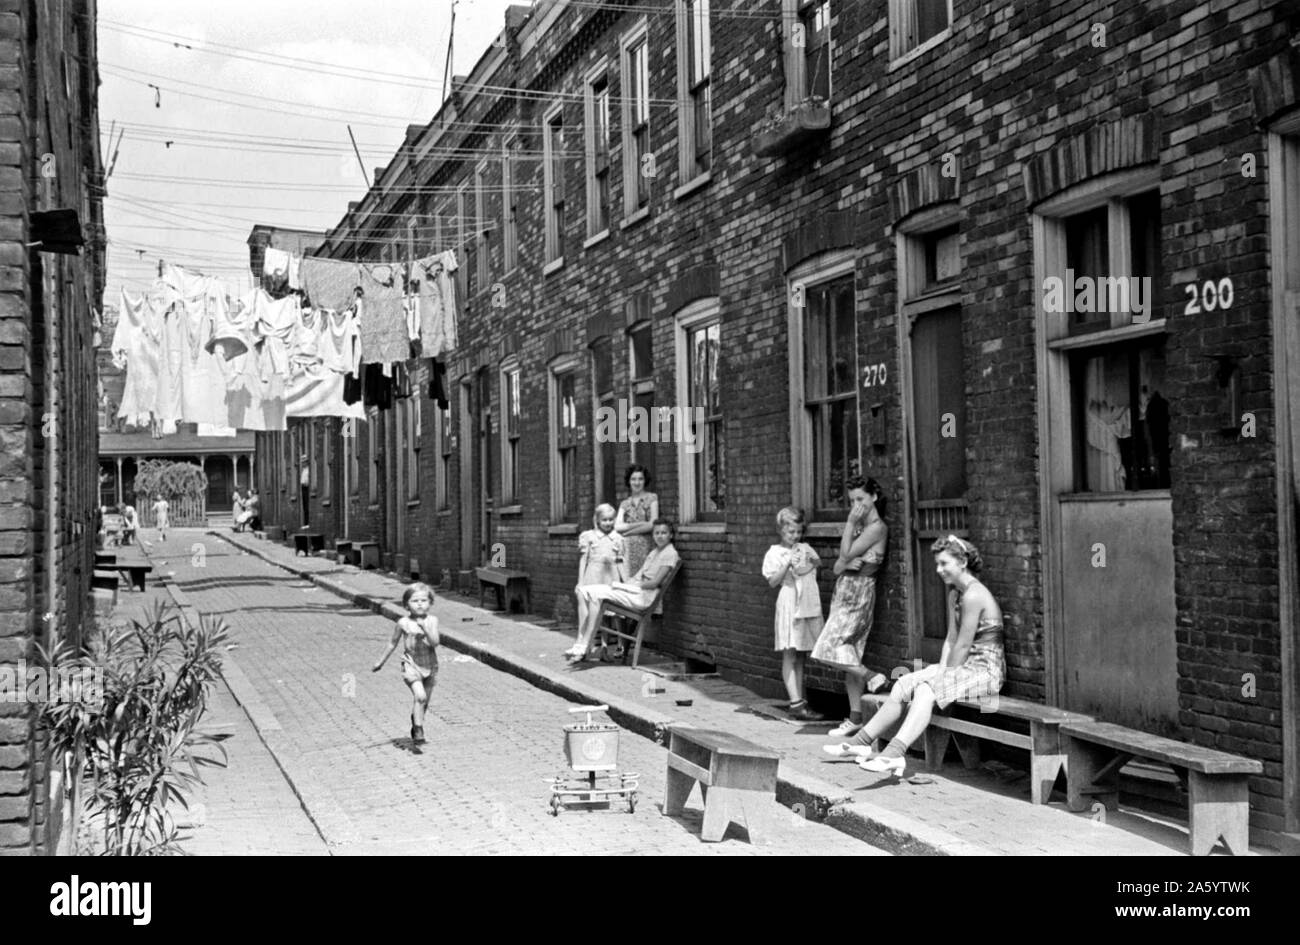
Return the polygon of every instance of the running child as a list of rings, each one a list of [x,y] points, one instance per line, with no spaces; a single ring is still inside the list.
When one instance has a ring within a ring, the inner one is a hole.
[[[403,604],[408,610],[408,615],[398,620],[389,646],[380,660],[371,669],[378,673],[400,642],[405,650],[401,659],[402,677],[413,697],[411,737],[414,744],[425,743],[423,723],[435,683],[438,667],[436,649],[440,641],[437,618],[429,614],[434,598],[433,590],[426,584],[417,582],[408,586],[403,595]]]

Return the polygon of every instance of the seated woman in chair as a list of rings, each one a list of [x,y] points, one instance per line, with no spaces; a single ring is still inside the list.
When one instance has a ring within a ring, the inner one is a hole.
[[[584,598],[586,606],[585,618],[579,628],[576,644],[564,655],[572,661],[584,660],[598,626],[601,600],[609,600],[628,607],[643,609],[651,606],[659,588],[681,559],[672,543],[675,536],[675,525],[667,519],[658,519],[653,524],[654,548],[650,551],[637,575],[627,584],[596,584],[580,586],[575,591]]]

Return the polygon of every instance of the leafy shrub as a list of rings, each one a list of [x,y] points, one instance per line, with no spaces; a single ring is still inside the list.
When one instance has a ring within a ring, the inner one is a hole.
[[[159,601],[143,622],[99,629],[80,654],[64,643],[46,661],[54,678],[94,679],[97,684],[76,694],[77,698],[48,699],[41,709],[56,756],[84,760],[84,811],[95,827],[92,836],[93,851],[108,855],[161,855],[181,853],[181,835],[168,807],[173,801],[188,810],[187,793],[202,780],[199,768],[226,765],[225,739],[196,731],[220,669],[220,650],[229,636],[224,620],[203,616],[194,630]]]
[[[145,460],[140,463],[133,485],[135,495],[143,501],[159,494],[172,501],[184,498],[200,499],[206,496],[208,485],[207,476],[200,467],[191,463],[174,462],[167,460]]]

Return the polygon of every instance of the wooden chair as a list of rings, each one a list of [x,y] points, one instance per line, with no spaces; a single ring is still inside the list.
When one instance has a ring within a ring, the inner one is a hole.
[[[645,630],[660,602],[682,566],[680,559],[657,589],[654,598],[645,608],[633,608],[608,600],[601,600],[597,617],[596,628],[588,645],[588,650],[598,634],[605,633],[633,644],[632,667],[639,665],[639,657]],[[607,616],[625,619],[636,624],[632,632],[604,625],[604,621]]]

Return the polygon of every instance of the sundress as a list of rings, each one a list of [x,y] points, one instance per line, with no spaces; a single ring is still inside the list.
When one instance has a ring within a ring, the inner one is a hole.
[[[811,653],[813,660],[849,667],[861,666],[867,640],[873,626],[874,616],[876,576],[883,560],[882,554],[873,550],[866,554],[864,563],[857,573],[844,572],[837,581],[831,604],[830,615]]]
[[[634,535],[624,535],[626,562],[626,574],[637,574],[653,546],[652,534],[646,533]],[[648,492],[643,492],[638,496],[630,497],[622,501],[620,508],[623,514],[623,521],[628,524],[650,522],[651,505],[657,502],[657,496]]]
[[[813,649],[823,628],[823,619],[815,569],[796,578],[792,570],[787,570],[779,591],[775,607],[775,651],[790,649],[805,652]],[[771,547],[765,556],[762,567],[763,576],[769,581],[783,570],[786,555],[792,552],[801,551],[816,560],[816,552],[805,543],[798,543],[791,550],[780,544]]]

